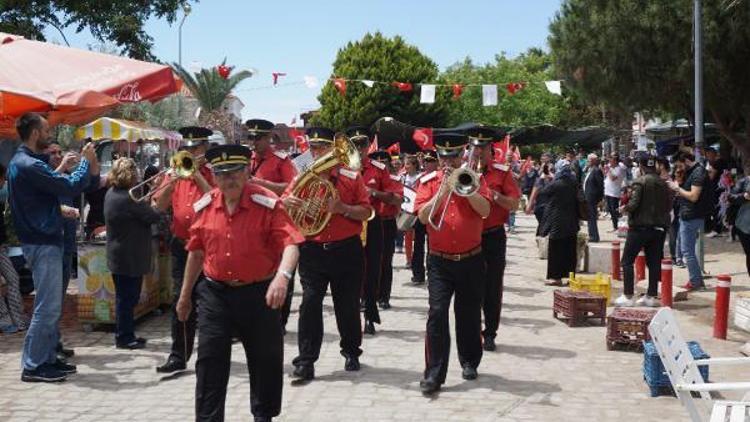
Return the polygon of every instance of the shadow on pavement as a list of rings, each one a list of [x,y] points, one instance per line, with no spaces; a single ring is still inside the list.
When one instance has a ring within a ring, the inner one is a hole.
[[[571,359],[577,356],[577,353],[565,349],[551,348],[539,346],[526,346],[514,345],[498,344],[496,353],[500,354],[505,353],[524,358],[536,360],[563,359]]]

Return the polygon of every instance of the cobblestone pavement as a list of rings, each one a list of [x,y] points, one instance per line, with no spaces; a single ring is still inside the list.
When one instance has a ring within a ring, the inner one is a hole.
[[[383,312],[377,336],[365,336],[361,372],[345,373],[329,297],[325,307],[327,331],[314,383],[297,387],[286,377],[281,420],[290,421],[458,421],[561,421],[683,421],[688,417],[675,397],[650,398],[641,373],[642,355],[636,352],[606,351],[604,327],[594,326],[571,328],[551,317],[552,289],[542,284],[546,261],[537,260],[531,218],[518,215],[519,230],[509,238],[505,303],[496,352],[485,353],[477,381],[462,381],[454,347],[446,384],[438,397],[424,398],[417,387],[423,367],[426,308],[426,288],[409,285],[410,273],[400,268],[395,273],[392,309]],[[19,353],[24,335],[0,336],[0,421],[185,421],[193,419],[195,378],[192,370],[178,377],[157,376],[153,368],[164,360],[169,346],[168,317],[151,315],[139,324],[137,333],[149,339],[148,349],[135,352],[115,350],[112,333],[100,332],[84,333],[77,325],[65,329],[66,343],[75,347],[79,373],[58,385],[20,383]],[[729,341],[711,339],[713,289],[675,305],[685,338],[698,340],[711,356],[737,356],[739,347],[748,337],[745,332],[730,330]],[[733,291],[748,289],[741,246],[712,239],[708,245],[707,267],[711,273],[724,272],[734,273]],[[248,381],[240,344],[235,346],[227,403],[227,421],[249,421]],[[291,369],[289,363],[296,354],[296,315],[294,311],[286,341],[285,358],[287,374]],[[749,380],[750,372],[718,368],[710,374],[713,380]],[[675,283],[685,280],[681,270],[676,272]],[[397,266],[403,265],[404,255],[396,255]],[[293,305],[297,308],[301,297],[297,294]]]

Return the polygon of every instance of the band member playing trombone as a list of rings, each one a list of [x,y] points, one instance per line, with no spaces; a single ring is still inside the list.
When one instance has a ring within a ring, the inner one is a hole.
[[[309,128],[306,132],[315,162],[306,172],[301,173],[287,191],[284,203],[293,220],[307,239],[300,247],[299,271],[303,293],[299,314],[298,340],[299,354],[293,361],[294,369],[292,376],[300,380],[310,380],[314,378],[314,364],[319,357],[323,336],[322,303],[330,282],[335,315],[340,336],[341,353],[345,358],[345,371],[356,371],[360,369],[359,357],[361,353],[362,336],[359,307],[359,300],[364,270],[364,255],[360,236],[363,227],[362,222],[370,218],[373,213],[366,187],[359,173],[359,155],[353,145],[346,138],[335,138],[333,130],[324,128]]]
[[[481,174],[482,180],[486,182],[490,193],[490,214],[483,222],[482,247],[482,254],[486,265],[484,298],[482,308],[484,316],[483,347],[485,351],[494,351],[496,347],[495,342],[502,306],[504,272],[506,264],[506,246],[507,240],[504,228],[509,216],[509,211],[518,207],[520,191],[508,166],[493,161],[493,142],[501,137],[497,131],[487,127],[478,127],[467,132],[470,140],[472,156],[468,157],[469,167]]]
[[[462,375],[467,381],[477,378],[477,368],[482,358],[481,319],[481,305],[484,286],[484,263],[481,249],[483,221],[490,213],[490,196],[485,183],[473,171],[461,168],[463,151],[467,143],[466,135],[451,133],[435,134],[434,142],[438,153],[441,171],[430,173],[421,178],[415,202],[419,220],[427,225],[429,246],[428,269],[429,310],[426,331],[426,366],[420,388],[425,395],[437,392],[445,381],[450,350],[449,313],[450,302],[455,292],[455,313],[458,356],[463,369]]]
[[[158,209],[165,211],[171,207],[172,213],[172,225],[171,229],[173,237],[170,243],[173,286],[173,313],[171,329],[172,341],[171,351],[166,363],[156,368],[157,372],[169,373],[186,369],[186,365],[192,353],[196,328],[196,312],[193,308],[185,324],[178,321],[175,308],[181,294],[183,277],[187,258],[186,243],[189,238],[189,229],[195,218],[194,204],[213,188],[214,181],[210,170],[205,164],[205,155],[208,145],[208,137],[213,133],[210,129],[202,127],[184,127],[179,130],[183,137],[181,149],[191,154],[193,158],[193,165],[198,169],[188,178],[178,178],[174,173],[157,189],[161,190],[155,199]],[[191,300],[194,305],[197,300]]]
[[[382,264],[384,248],[384,233],[382,219],[382,203],[397,205],[401,202],[400,196],[403,191],[401,184],[391,179],[385,164],[367,157],[370,141],[368,129],[364,127],[352,127],[346,130],[346,134],[358,150],[362,161],[361,176],[365,183],[370,200],[370,204],[375,211],[375,216],[367,222],[365,253],[365,273],[363,293],[365,319],[364,334],[375,335],[374,323],[380,324],[380,320],[377,303],[382,274]]]

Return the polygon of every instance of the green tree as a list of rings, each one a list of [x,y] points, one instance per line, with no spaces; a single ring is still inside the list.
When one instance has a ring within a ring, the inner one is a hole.
[[[568,84],[588,101],[599,102],[625,113],[640,111],[689,117],[693,121],[693,75],[692,0],[566,0],[551,24],[549,41],[556,67],[566,76]],[[722,0],[704,2],[704,77],[705,109],[725,137],[746,156],[750,156],[750,79],[746,76],[750,64],[750,1]]]
[[[321,104],[320,112],[313,120],[313,124],[322,125],[341,130],[351,125],[369,125],[382,116],[389,116],[403,122],[421,126],[443,126],[447,115],[447,108],[442,98],[436,98],[435,104],[420,104],[419,89],[415,84],[412,93],[402,93],[395,87],[383,84],[376,84],[370,88],[359,82],[349,82],[344,96],[339,94],[332,82],[326,84],[318,98]],[[424,83],[438,80],[438,66],[415,47],[408,44],[399,36],[388,38],[379,33],[367,34],[359,41],[348,43],[345,47],[339,50],[333,66],[333,77],[391,82]]]
[[[0,4],[0,32],[12,33],[32,39],[44,41],[44,30],[50,27],[56,29],[67,43],[64,32],[68,27],[74,27],[77,34],[87,28],[100,42],[112,42],[129,57],[146,60],[154,60],[151,50],[154,39],[143,30],[146,22],[149,18],[166,19],[170,24],[176,20],[178,10],[182,4],[187,4],[187,0],[157,0],[143,1],[121,0],[34,0],[2,0]]]

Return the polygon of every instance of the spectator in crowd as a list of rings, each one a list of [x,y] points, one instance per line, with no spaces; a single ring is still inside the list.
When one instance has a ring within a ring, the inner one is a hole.
[[[618,227],[620,198],[621,197],[623,184],[626,177],[626,168],[620,163],[619,154],[611,154],[609,162],[609,170],[604,181],[604,192],[607,210],[610,215],[613,228],[610,232],[616,232]]]
[[[555,173],[554,181],[543,189],[549,198],[545,211],[542,235],[548,237],[547,285],[554,286],[561,286],[563,278],[576,270],[577,234],[579,230],[578,215],[578,204],[577,185],[575,174],[570,166],[565,165]]]
[[[76,367],[57,358],[58,330],[62,302],[63,212],[59,197],[79,195],[89,183],[90,174],[99,174],[99,164],[92,144],[86,145],[81,153],[83,158],[73,174],[63,175],[55,172],[48,164],[49,156],[43,153],[50,143],[50,131],[47,121],[37,113],[26,113],[16,120],[16,129],[22,142],[11,161],[8,174],[10,201],[15,229],[22,246],[24,256],[32,271],[36,293],[32,320],[25,339],[22,356],[22,382],[57,382],[65,379],[67,375],[76,372]]]
[[[587,164],[587,171],[583,183],[583,188],[584,196],[586,200],[588,209],[588,230],[589,242],[599,242],[600,238],[598,228],[598,205],[604,197],[604,176],[599,164],[599,159],[597,155],[592,153],[588,155]]]
[[[6,231],[5,220],[0,217],[0,332],[6,333],[12,333],[20,331],[24,331],[28,328],[29,322],[27,316],[25,315],[23,301],[20,289],[20,279],[7,253],[6,246],[8,237]],[[0,164],[0,188],[4,187],[6,180],[6,168]],[[0,213],[4,212],[5,202],[3,201],[0,205]]]
[[[404,170],[400,177],[403,185],[409,189],[416,190],[416,183],[421,175],[419,172],[419,160],[417,156],[413,155],[409,155],[405,157],[404,164]],[[404,247],[406,259],[406,268],[411,268],[411,261],[413,252],[414,236],[414,227],[404,232]]]
[[[746,270],[750,276],[750,176],[746,175],[736,182],[731,192],[731,199],[738,207],[738,209],[734,224],[738,236],[742,245],[743,250],[746,256]]]
[[[689,280],[683,288],[689,290],[704,289],[704,284],[702,270],[695,249],[696,240],[704,226],[706,216],[711,212],[712,206],[710,189],[704,188],[709,182],[706,170],[700,163],[696,162],[695,157],[691,152],[681,151],[676,156],[676,166],[685,171],[684,183],[671,182],[669,186],[675,191],[680,205],[679,209],[680,227],[679,232],[681,249],[689,274]]]
[[[711,238],[722,235],[724,228],[722,221],[721,210],[719,206],[721,194],[726,190],[720,183],[722,174],[727,168],[727,164],[719,155],[717,149],[708,146],[705,150],[705,167],[707,171],[709,180],[709,184],[711,191],[711,196],[713,207],[706,219],[705,231],[707,232],[706,237]]]
[[[125,349],[139,349],[145,346],[146,340],[135,336],[134,327],[134,309],[139,301],[143,276],[152,271],[152,249],[151,226],[159,221],[161,215],[147,202],[136,202],[129,196],[129,190],[137,183],[137,172],[135,162],[129,158],[119,158],[114,162],[108,177],[109,189],[105,197],[104,206],[107,240],[107,262],[115,284],[116,311],[115,347]]]
[[[656,172],[656,163],[654,159],[649,157],[642,157],[639,166],[642,175],[632,182],[632,193],[627,204],[621,207],[620,211],[628,215],[628,232],[624,248],[622,260],[624,288],[624,294],[614,301],[615,306],[640,306],[657,307],[661,305],[657,297],[657,290],[661,272],[660,270],[664,241],[670,222],[670,206],[669,189],[666,183]],[[648,268],[649,280],[647,294],[634,302],[634,276],[633,265],[637,256],[644,249]]]
[[[530,166],[526,170],[523,175],[521,179],[521,188],[522,194],[526,196],[527,200],[529,198],[533,190],[536,181],[539,177],[540,168],[537,162],[533,160],[530,160]]]
[[[542,236],[543,223],[546,207],[549,201],[549,193],[545,188],[552,183],[554,176],[554,166],[549,160],[541,165],[540,176],[536,181],[527,205],[525,212],[530,215],[533,211],[537,221],[536,237]]]

